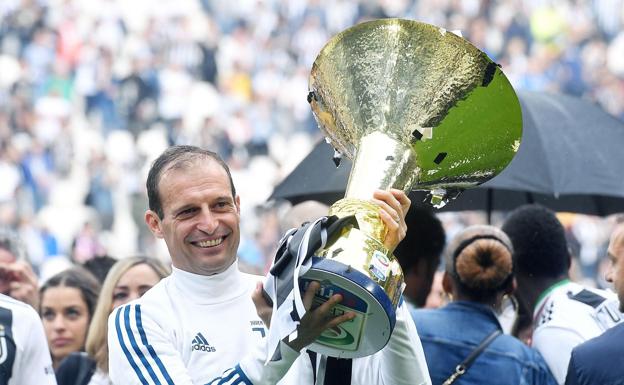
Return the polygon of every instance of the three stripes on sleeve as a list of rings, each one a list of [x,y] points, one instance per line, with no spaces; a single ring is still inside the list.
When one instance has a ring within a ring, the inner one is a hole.
[[[174,385],[175,383],[157,353],[149,342],[142,324],[141,313],[141,308],[139,304],[129,304],[115,309],[114,322],[116,335],[120,346],[127,361],[142,385],[159,385],[163,384]],[[206,385],[253,385],[238,364],[235,367],[228,369],[220,376],[209,381]]]

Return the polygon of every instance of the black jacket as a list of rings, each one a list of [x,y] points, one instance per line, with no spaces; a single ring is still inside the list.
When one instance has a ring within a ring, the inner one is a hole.
[[[74,352],[63,360],[55,372],[58,385],[87,385],[95,372],[97,363],[84,352]]]

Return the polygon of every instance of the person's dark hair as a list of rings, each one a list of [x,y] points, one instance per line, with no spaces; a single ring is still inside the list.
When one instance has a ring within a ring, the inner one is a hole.
[[[503,224],[502,229],[510,238],[514,247],[514,261],[518,273],[535,277],[558,278],[566,275],[570,266],[570,256],[565,234],[565,230],[553,211],[540,205],[532,204],[522,206],[512,211]]]
[[[158,187],[159,182],[163,172],[173,169],[177,169],[195,166],[195,162],[199,159],[204,159],[209,158],[217,162],[227,173],[231,187],[232,197],[237,196],[229,167],[217,153],[194,146],[184,145],[177,145],[168,148],[153,162],[148,174],[146,184],[148,199],[149,209],[157,213],[158,217],[162,219],[164,215],[160,198]]]
[[[497,294],[509,288],[513,278],[513,261],[512,257],[513,249],[511,242],[504,232],[491,226],[478,225],[469,227],[457,235],[449,245],[446,255],[446,271],[453,279],[461,292],[476,301],[488,301]]]
[[[394,253],[404,271],[408,271],[417,263],[419,259],[426,259],[429,266],[433,267],[431,274],[435,272],[445,245],[446,238],[444,229],[440,221],[433,212],[425,208],[411,207],[406,216],[407,232],[406,236],[398,245],[394,251]]]
[[[91,320],[98,298],[100,289],[100,285],[95,277],[88,271],[81,267],[74,267],[63,271],[51,277],[40,289],[40,298],[43,298],[44,294],[48,289],[56,287],[69,287],[78,289],[81,293],[81,295],[87,306],[89,317]]]
[[[84,262],[82,266],[94,276],[98,281],[102,285],[109,271],[112,267],[118,260],[108,255],[103,255],[101,256],[96,256]]]

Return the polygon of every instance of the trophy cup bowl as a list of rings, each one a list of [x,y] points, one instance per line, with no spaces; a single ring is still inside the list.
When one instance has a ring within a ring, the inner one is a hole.
[[[401,267],[383,243],[387,231],[378,213],[379,208],[370,201],[374,190],[396,188],[408,192],[414,189],[431,191],[431,204],[440,206],[463,190],[480,184],[500,173],[512,159],[519,147],[522,130],[521,108],[514,90],[500,68],[480,50],[463,38],[436,26],[404,19],[383,19],[358,24],[334,36],[319,53],[311,70],[308,100],[321,130],[335,150],[354,161],[344,198],[330,206],[330,215],[356,217],[358,226],[345,228],[336,241],[315,253],[311,267],[300,279],[302,288],[314,279],[322,284],[314,303],[322,303],[334,293],[343,294],[343,302],[334,308],[336,315],[349,310],[356,313],[356,318],[324,333],[308,349],[330,356],[352,358],[373,354],[385,346],[393,330],[404,284]]]

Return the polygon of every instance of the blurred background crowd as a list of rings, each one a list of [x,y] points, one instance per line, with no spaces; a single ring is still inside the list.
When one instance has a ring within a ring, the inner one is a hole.
[[[242,205],[241,260],[251,268],[262,272],[280,235],[279,220],[284,206],[265,203],[273,188],[304,157],[321,136],[306,100],[308,75],[314,58],[330,37],[353,24],[372,18],[397,17],[414,19],[462,32],[463,36],[498,62],[516,89],[561,92],[593,100],[619,119],[624,119],[624,0],[422,0],[418,1],[398,0],[242,0],[234,1],[184,0],[1,0],[0,11],[0,226],[15,229],[26,244],[31,262],[43,280],[72,262],[82,263],[102,254],[119,258],[140,253],[167,259],[166,249],[149,234],[142,220],[147,204],[144,182],[150,162],[170,144],[193,144],[218,151],[230,166]],[[603,218],[561,215],[583,275],[601,285],[599,272],[612,222]],[[485,221],[480,213],[444,213],[441,217],[450,239],[465,226]]]

